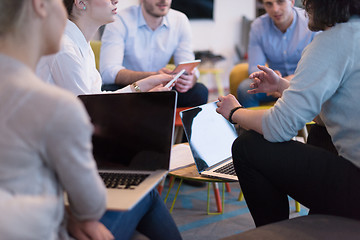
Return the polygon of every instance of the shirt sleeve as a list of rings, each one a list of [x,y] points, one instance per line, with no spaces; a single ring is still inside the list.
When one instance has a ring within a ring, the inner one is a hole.
[[[249,73],[250,74],[259,70],[256,65],[264,65],[266,62],[266,58],[261,41],[261,35],[265,33],[262,32],[262,28],[260,19],[257,19],[252,23],[249,38],[248,53]]]
[[[115,83],[116,76],[120,70],[125,69],[123,65],[125,44],[126,28],[122,21],[117,16],[115,22],[106,25],[104,32],[102,36],[102,44],[100,54],[100,73],[104,84],[110,84]]]
[[[73,54],[69,51],[61,52],[55,55],[54,59],[51,63],[50,72],[55,85],[68,90],[76,95],[101,93],[101,89],[92,89],[90,85],[87,85],[85,81],[87,80],[88,76],[85,74],[84,67],[82,64],[83,60],[78,58],[80,57],[75,54]],[[100,81],[98,84],[101,86],[101,78],[96,81]]]
[[[97,220],[101,218],[106,208],[106,190],[103,183],[98,174],[96,164],[93,158],[91,141],[92,129],[87,113],[81,103],[76,99],[63,98],[55,110],[54,116],[47,128],[46,143],[46,149],[47,159],[51,159],[50,163],[54,169],[60,182],[68,196],[70,208],[73,214],[80,220]]]

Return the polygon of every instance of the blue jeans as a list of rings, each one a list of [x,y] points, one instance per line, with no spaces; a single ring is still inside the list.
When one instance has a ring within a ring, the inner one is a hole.
[[[151,239],[155,239],[159,240],[166,239],[173,239],[175,240],[182,239],[177,227],[169,212],[164,204],[157,191],[153,190],[139,203],[132,210],[125,212],[111,211],[107,211],[100,220],[112,233],[116,239],[126,240],[131,238],[136,230]]]
[[[246,108],[259,106],[261,102],[272,102],[277,100],[278,99],[271,96],[267,96],[266,93],[262,93],[252,94],[247,93],[247,90],[251,90],[250,85],[252,81],[251,79],[245,79],[245,80],[241,82],[237,90],[237,96],[240,104]]]

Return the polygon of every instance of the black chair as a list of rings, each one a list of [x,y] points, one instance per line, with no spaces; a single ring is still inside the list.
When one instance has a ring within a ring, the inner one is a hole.
[[[258,228],[225,238],[223,240],[276,240],[321,240],[351,240],[360,239],[360,221],[341,217],[326,215],[307,215],[266,225]]]

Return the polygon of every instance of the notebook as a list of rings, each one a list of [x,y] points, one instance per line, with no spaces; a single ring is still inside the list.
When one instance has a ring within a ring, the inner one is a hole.
[[[174,129],[174,123],[177,94],[175,91],[165,92],[133,93],[113,94],[79,95],[87,110],[94,128],[94,132],[92,140],[93,146],[93,154],[98,167],[100,176],[111,179],[104,180],[107,190],[108,195],[107,200],[107,209],[124,211],[130,210],[147,194],[154,188],[167,173],[169,169],[171,148]],[[125,180],[120,178],[125,177]]]
[[[238,137],[236,130],[232,124],[216,112],[216,102],[212,102],[207,104],[196,107],[180,112],[180,117],[181,117],[185,133],[189,143],[199,174],[208,177],[213,177],[222,179],[238,181],[238,179],[233,168],[231,148],[234,141]]]

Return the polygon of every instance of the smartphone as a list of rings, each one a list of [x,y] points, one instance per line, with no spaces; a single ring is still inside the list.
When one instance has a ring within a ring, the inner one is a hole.
[[[180,72],[181,70],[185,69],[186,73],[190,74],[193,70],[196,67],[200,64],[201,60],[192,60],[194,61],[181,62],[177,65],[173,72],[174,73]]]
[[[165,87],[169,88],[184,72],[185,74],[185,69],[181,70],[179,73],[178,72],[176,76],[165,85]]]

